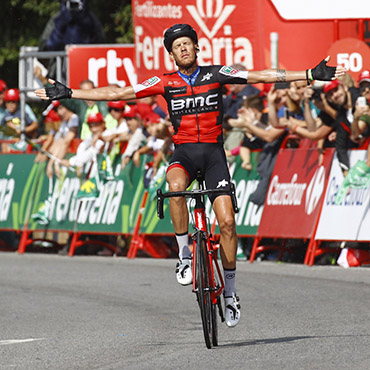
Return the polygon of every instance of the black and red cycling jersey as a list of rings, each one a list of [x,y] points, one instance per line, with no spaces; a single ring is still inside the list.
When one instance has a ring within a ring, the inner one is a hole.
[[[197,76],[195,80],[191,82],[186,82],[179,72],[167,73],[159,77],[153,77],[133,87],[137,98],[142,98],[148,96],[159,94],[166,99],[169,115],[174,129],[173,142],[176,144],[202,142],[203,143],[223,143],[222,129],[223,111],[223,103],[222,86],[226,84],[243,84],[247,83],[248,72],[234,69],[230,67],[219,65],[201,66],[197,71]]]

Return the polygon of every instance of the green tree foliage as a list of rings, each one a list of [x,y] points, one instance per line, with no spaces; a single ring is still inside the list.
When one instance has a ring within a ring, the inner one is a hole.
[[[18,84],[18,59],[20,47],[24,45],[29,46],[38,46],[39,39],[47,22],[60,8],[60,2],[57,0],[1,0],[2,10],[0,13],[1,31],[0,36],[0,78],[6,81],[9,87],[16,87]],[[88,3],[90,9],[102,23],[105,33],[105,43],[133,43],[132,19],[131,14],[131,2],[127,0],[89,0]]]

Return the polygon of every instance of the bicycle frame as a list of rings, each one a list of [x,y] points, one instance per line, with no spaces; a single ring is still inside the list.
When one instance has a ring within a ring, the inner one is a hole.
[[[163,208],[163,201],[165,198],[176,197],[183,197],[195,199],[194,214],[194,223],[193,227],[195,231],[192,235],[194,249],[196,244],[195,240],[198,233],[201,233],[206,245],[208,272],[209,270],[209,280],[211,287],[211,299],[213,304],[217,302],[217,297],[221,295],[224,285],[220,267],[217,260],[217,256],[218,248],[215,247],[215,244],[208,231],[208,226],[205,208],[205,195],[230,195],[235,213],[239,212],[238,210],[235,193],[235,187],[233,183],[230,184],[230,190],[220,189],[203,189],[203,183],[198,176],[198,181],[200,185],[200,189],[185,191],[162,193],[161,189],[157,189],[157,214],[160,219],[164,219]],[[216,266],[216,270],[221,282],[221,287],[216,287],[214,265]],[[195,276],[195,263],[193,263],[193,276]],[[193,282],[193,291],[196,291],[195,280]],[[195,256],[195,250],[193,250],[193,256]]]

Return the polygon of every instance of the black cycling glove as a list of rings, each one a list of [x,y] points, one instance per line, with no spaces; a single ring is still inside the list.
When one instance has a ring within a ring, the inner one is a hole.
[[[47,97],[51,100],[57,100],[67,98],[71,98],[72,94],[72,89],[57,81],[56,80],[53,86],[49,88],[45,88],[46,93]]]
[[[309,80],[315,80],[330,81],[334,78],[336,69],[336,67],[333,67],[327,66],[327,61],[324,59],[315,67],[306,71],[306,74]]]

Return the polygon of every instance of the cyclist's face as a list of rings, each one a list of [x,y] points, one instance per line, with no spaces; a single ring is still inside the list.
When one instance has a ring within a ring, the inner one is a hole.
[[[196,53],[197,53],[195,45],[191,38],[187,37],[180,37],[173,42],[172,47],[172,51],[169,56],[174,60],[177,66],[182,67],[186,67],[190,66],[195,63],[196,57]]]

